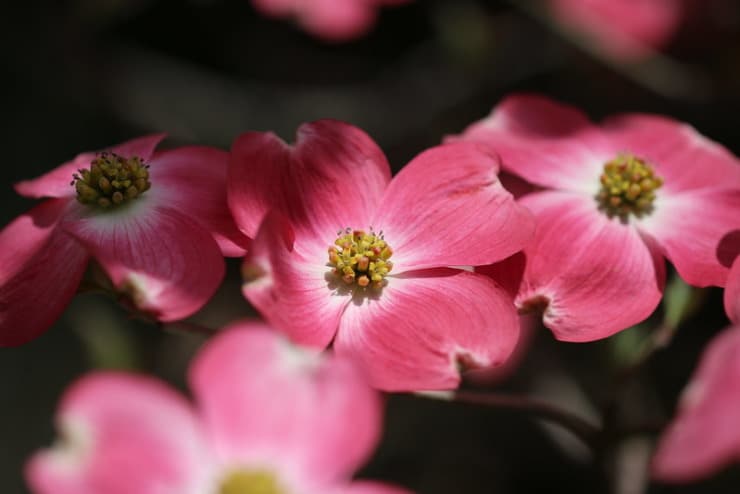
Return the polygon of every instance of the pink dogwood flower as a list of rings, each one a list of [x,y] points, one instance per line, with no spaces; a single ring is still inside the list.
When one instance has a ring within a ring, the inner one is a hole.
[[[448,266],[479,265],[502,259],[522,248],[532,235],[533,219],[497,181],[498,161],[478,146],[466,143],[436,147],[418,155],[391,181],[389,164],[380,148],[360,129],[338,121],[324,120],[300,126],[295,145],[288,145],[272,133],[245,133],[233,144],[228,193],[232,212],[243,233],[255,239],[244,265],[244,295],[272,324],[303,344],[324,348],[332,342],[336,352],[362,361],[374,386],[390,390],[451,388],[458,385],[460,368],[493,366],[501,363],[511,354],[518,337],[518,319],[509,295],[487,277]]]
[[[293,17],[309,33],[325,40],[337,42],[350,40],[361,36],[369,31],[376,21],[378,9],[385,6],[394,6],[407,3],[412,0],[251,0],[254,7],[265,15],[277,18],[284,18]]]
[[[628,61],[644,58],[667,44],[678,29],[683,19],[687,5],[687,0],[546,0],[555,19],[563,26],[585,36],[607,54],[615,58]]]
[[[459,139],[485,144],[501,156],[503,167],[540,188],[518,200],[535,214],[538,224],[534,241],[525,249],[526,263],[515,302],[521,312],[544,307],[543,321],[560,340],[579,342],[601,339],[635,324],[649,316],[661,299],[665,275],[664,256],[670,260],[684,281],[695,286],[724,285],[740,244],[736,231],[740,223],[740,169],[737,158],[720,145],[707,139],[688,125],[658,115],[628,114],[607,119],[600,127],[593,124],[577,109],[537,96],[519,95],[506,98],[490,116],[468,128]]]
[[[65,392],[55,419],[61,438],[53,447],[36,453],[27,464],[26,478],[34,494],[240,494],[249,493],[272,494],[401,494],[407,491],[373,482],[351,481],[351,474],[368,458],[379,439],[382,418],[381,399],[365,382],[364,377],[350,361],[319,355],[294,347],[272,330],[260,323],[237,323],[209,341],[190,365],[189,382],[195,398],[194,405],[165,383],[151,377],[101,371],[82,378]]]
[[[0,346],[20,345],[36,337],[55,321],[76,293],[91,255],[106,272],[116,290],[128,296],[137,309],[163,321],[180,319],[198,310],[213,294],[223,278],[224,268],[223,255],[243,255],[245,240],[233,223],[225,199],[228,153],[208,147],[186,147],[154,153],[154,149],[164,136],[152,135],[127,142],[100,153],[84,153],[39,178],[16,184],[16,190],[22,195],[33,198],[49,198],[12,222],[0,232]]]
[[[693,377],[683,394],[676,417],[664,432],[659,442],[652,464],[653,477],[663,482],[678,483],[692,482],[716,473],[722,468],[740,460],[740,430],[737,425],[740,414],[740,326],[734,326],[715,337],[705,350]]]

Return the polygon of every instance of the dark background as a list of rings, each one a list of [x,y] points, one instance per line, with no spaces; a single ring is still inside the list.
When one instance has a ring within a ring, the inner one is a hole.
[[[626,65],[598,59],[554,32],[543,9],[505,1],[423,1],[383,11],[375,30],[359,41],[338,45],[316,41],[287,22],[268,20],[255,13],[247,0],[51,0],[4,3],[0,21],[0,69],[2,185],[0,220],[4,226],[33,203],[15,195],[10,184],[51,169],[82,151],[98,149],[152,131],[168,131],[170,145],[197,143],[226,147],[244,130],[273,130],[289,140],[301,122],[323,117],[340,118],[362,127],[383,146],[396,170],[420,151],[487,114],[494,104],[511,91],[535,91],[576,104],[596,118],[623,111],[659,112],[684,120],[738,154],[740,147],[740,3],[730,0],[707,0],[707,10],[688,19],[662,60]],[[607,493],[603,476],[574,438],[544,427],[524,414],[405,396],[389,398],[386,433],[377,455],[360,475],[397,482],[423,493]],[[24,347],[0,350],[0,493],[24,492],[21,469],[29,453],[53,440],[52,418],[59,394],[75,377],[94,367],[132,368],[156,374],[183,388],[183,371],[203,337],[175,330],[165,331],[130,319],[120,308],[100,295],[79,295],[52,330]],[[504,387],[517,392],[536,392],[586,414],[589,400],[598,406],[615,371],[615,340],[578,345],[557,344],[546,330],[539,329],[520,369]],[[706,290],[702,308],[684,324],[670,348],[657,354],[620,399],[627,410],[646,410],[643,417],[667,419],[705,343],[726,324],[719,289]],[[215,300],[193,320],[215,328],[239,316],[253,314],[239,293],[238,262],[230,262],[230,277]],[[650,486],[650,493],[738,493],[740,474],[736,466],[703,483],[684,487]],[[638,469],[620,477],[638,479],[652,435],[637,439],[625,458],[634,458]]]

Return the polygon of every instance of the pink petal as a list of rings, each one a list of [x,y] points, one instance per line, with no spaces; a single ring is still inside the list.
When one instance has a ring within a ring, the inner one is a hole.
[[[249,464],[256,461],[275,465],[284,471],[289,471],[312,484],[322,484],[339,479],[346,479],[366,460],[379,439],[381,415],[380,397],[365,384],[364,378],[350,362],[333,357],[326,357],[292,346],[277,333],[260,323],[239,323],[211,340],[199,354],[190,369],[190,382],[212,442],[220,457],[227,461]]]
[[[598,129],[576,108],[562,104],[541,96],[523,94],[508,97],[494,109],[491,115],[469,127],[458,139],[480,143],[499,155],[504,169],[540,186],[571,190],[596,192],[600,186],[598,180],[604,163],[612,159],[616,152]]]
[[[325,40],[335,42],[347,41],[361,36],[371,28],[377,17],[376,9],[381,5],[394,6],[408,2],[412,0],[343,0],[339,2],[335,0],[251,0],[254,7],[265,15],[276,17],[294,17],[308,32]]]
[[[388,284],[377,297],[370,297],[350,303],[342,317],[334,345],[338,354],[350,356],[364,365],[374,387],[392,391],[405,391],[423,389],[452,389],[459,385],[461,368],[494,366],[502,364],[512,353],[519,335],[519,321],[510,297],[487,277],[464,271],[441,268],[389,279]]]
[[[411,491],[398,487],[377,482],[367,481],[357,481],[344,488],[339,489],[333,494],[411,494]]]
[[[550,6],[556,18],[565,26],[588,35],[587,43],[595,43],[607,53],[620,59],[632,60],[650,55],[650,48],[658,48],[667,43],[679,26],[682,17],[684,0],[549,0]]]
[[[665,482],[681,483],[694,481],[712,475],[728,464],[740,460],[740,430],[737,426],[737,419],[740,414],[740,327],[735,326],[723,332],[712,341],[703,354],[697,370],[682,397],[677,416],[661,437],[652,466],[653,477]]]
[[[147,194],[157,194],[170,206],[200,223],[205,229],[211,232],[226,256],[240,257],[245,254],[248,239],[238,230],[227,205],[226,190],[229,153],[214,148],[199,146],[189,146],[157,153],[150,161],[150,172],[152,188]]]
[[[346,41],[360,36],[370,30],[377,17],[376,8],[365,0],[345,0],[341,2],[334,0],[310,0],[310,6],[301,13],[300,22],[308,32],[329,41]]]
[[[278,213],[272,213],[266,217],[244,262],[243,271],[247,279],[243,286],[243,294],[273,326],[286,333],[296,342],[321,348],[326,347],[333,338],[339,324],[339,318],[350,299],[348,295],[340,295],[330,286],[333,281],[327,281],[326,276],[329,270],[327,248],[329,243],[323,245],[294,239],[293,229],[286,219]]]
[[[740,161],[725,148],[700,134],[690,125],[657,115],[627,114],[607,119],[604,123],[604,128],[616,148],[639,156],[652,164],[657,174],[664,179],[664,184],[657,192],[658,196],[677,192],[712,187],[740,188]]]
[[[298,130],[296,145],[289,146],[273,134],[252,132],[241,135],[233,144],[228,186],[229,205],[240,229],[251,238],[255,237],[258,226],[269,209],[276,208],[286,215],[297,230],[309,230],[331,244],[336,236],[335,232],[343,227],[367,228],[390,179],[390,168],[382,152],[369,136],[359,129],[348,124],[331,120],[322,120],[300,126]]]
[[[16,192],[23,196],[32,198],[53,197],[72,197],[76,195],[75,189],[71,184],[74,175],[80,168],[88,168],[97,154],[93,152],[88,152],[77,155],[74,159],[35,179],[20,182],[15,185]],[[125,157],[138,156],[145,161],[149,159],[158,143],[165,138],[165,134],[156,134],[135,139],[106,149]]]
[[[736,260],[733,264],[728,277],[726,287],[724,293],[724,305],[726,313],[731,321],[736,324],[740,324],[740,261]]]
[[[149,161],[160,142],[166,138],[166,133],[159,133],[145,136],[130,140],[114,146],[110,150],[119,155],[125,157],[132,157],[137,156],[145,162]]]
[[[573,134],[595,127],[586,115],[576,107],[559,102],[538,94],[521,93],[508,96],[497,105],[489,116],[480,121],[469,126],[464,132],[463,137],[484,140],[486,135],[491,132],[505,131],[519,137],[527,137],[537,139],[550,139],[567,138]]]
[[[503,187],[513,195],[517,199],[518,199],[529,193],[541,190],[543,189],[528,182],[514,174],[503,171],[499,173],[499,179]]]
[[[215,292],[224,276],[225,266],[220,249],[211,235],[193,220],[169,207],[157,206],[154,198],[144,195],[126,208],[120,210],[100,213],[79,208],[79,214],[66,220],[61,226],[81,241],[104,268],[117,288],[128,295],[136,307],[162,321],[177,320],[191,315],[203,306]]]
[[[531,214],[516,203],[512,195],[502,187],[497,176],[499,162],[476,145],[468,143],[454,143],[433,148],[421,154],[409,163],[393,180],[384,195],[378,216],[373,220],[373,224],[384,231],[385,237],[395,252],[393,259],[395,272],[441,266],[486,264],[500,260],[522,249],[532,236],[534,224]]]
[[[521,368],[526,356],[530,354],[536,334],[540,332],[541,327],[539,315],[529,314],[519,316],[520,332],[520,337],[512,354],[502,365],[492,368],[473,370],[467,373],[465,377],[466,383],[472,384],[477,387],[492,387],[504,383],[512,377]]]
[[[526,266],[526,256],[523,252],[519,252],[497,263],[488,265],[475,267],[474,271],[490,277],[510,294],[512,298],[516,297],[520,290]]]
[[[543,321],[561,341],[584,342],[604,338],[642,321],[656,308],[661,298],[665,277],[663,261],[649,238],[644,239],[633,226],[610,219],[598,211],[594,198],[563,192],[539,192],[525,197],[520,201],[536,214],[538,228],[535,239],[525,251],[527,263],[521,288],[515,303],[523,310],[546,304]]]
[[[638,228],[653,236],[681,276],[687,283],[697,286],[723,286],[726,282],[729,268],[740,251],[740,190],[726,190],[709,188],[675,194],[663,194],[657,198],[654,212],[638,224]]]
[[[111,373],[96,373],[79,380],[66,392],[59,409],[56,422],[62,440],[51,448],[36,453],[27,465],[26,478],[34,493],[41,494],[158,494],[169,492],[197,494],[199,481],[204,471],[206,454],[198,425],[187,401],[160,381],[145,377]]]
[[[64,213],[67,203],[66,199],[54,199],[43,202],[27,213],[17,218],[0,232],[0,346],[13,346],[25,343],[37,337],[50,326],[61,314],[74,296],[86,267],[88,256],[84,248],[57,227],[60,216]]]

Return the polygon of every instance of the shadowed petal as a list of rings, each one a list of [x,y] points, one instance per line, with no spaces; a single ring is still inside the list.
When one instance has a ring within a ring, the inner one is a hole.
[[[497,263],[475,267],[474,272],[483,274],[490,277],[510,294],[514,299],[519,292],[526,265],[526,256],[523,252],[519,252]]]
[[[238,230],[227,205],[226,192],[229,153],[215,148],[200,146],[188,146],[156,153],[151,160],[150,175],[153,189],[146,194],[155,194],[163,200],[165,204],[200,223],[205,229],[211,232],[226,256],[239,257],[245,254],[248,239]]]
[[[321,348],[326,347],[331,341],[338,327],[340,315],[349,301],[349,296],[338,294],[326,277],[329,270],[326,246],[305,241],[301,238],[295,239],[293,230],[287,219],[280,214],[274,212],[267,216],[244,261],[243,272],[245,279],[243,294],[273,326],[289,335],[291,339],[299,343]]]
[[[531,237],[534,229],[533,218],[527,210],[516,203],[512,195],[503,188],[497,177],[498,161],[473,143],[454,143],[433,148],[419,155],[400,171],[386,191],[377,215],[373,220],[376,229],[382,229],[389,244],[395,252],[393,259],[395,272],[402,272],[421,268],[488,264],[502,259],[522,249]]]
[[[202,307],[215,292],[224,276],[225,266],[221,251],[212,236],[195,221],[168,207],[157,206],[145,195],[120,210],[100,212],[84,210],[63,222],[62,227],[80,240],[103,267],[118,290],[128,295],[136,307],[162,321],[176,320],[189,316]]]
[[[269,209],[275,208],[288,217],[295,229],[313,231],[316,236],[326,236],[325,242],[332,243],[335,237],[333,233],[342,228],[367,228],[390,178],[390,168],[384,155],[370,137],[361,130],[348,124],[331,120],[322,120],[300,126],[296,143],[290,146],[271,133],[249,132],[238,137],[232,147],[232,159],[229,172],[228,193],[229,205],[240,229],[253,239],[259,225]]]
[[[208,464],[203,461],[207,456],[198,425],[188,403],[178,394],[162,383],[151,378],[113,373],[96,373],[81,379],[67,391],[60,406],[57,417],[57,427],[62,440],[51,448],[38,452],[27,464],[26,479],[36,494],[155,494],[170,493],[199,494],[199,483]]]
[[[502,289],[485,276],[458,270],[445,268],[411,273],[400,277],[389,278],[388,284],[377,297],[370,297],[350,303],[342,316],[334,347],[338,354],[350,356],[363,364],[374,386],[388,391],[405,391],[423,389],[452,389],[459,385],[461,369],[499,365],[509,357],[519,337],[519,321],[511,300]]]
[[[20,182],[15,185],[16,192],[23,196],[31,198],[54,197],[74,197],[76,193],[75,187],[71,184],[74,175],[81,168],[88,168],[96,156],[96,152],[86,152],[77,156],[71,161],[61,165],[53,170],[35,179]],[[148,161],[159,142],[165,138],[165,134],[154,134],[129,141],[106,149],[125,157],[139,156],[144,162]]]
[[[68,201],[64,199],[54,199],[43,202],[8,225],[0,233],[0,346],[15,346],[30,341],[47,329],[60,316],[75,294],[87,264],[88,254],[80,244],[57,227],[61,215],[65,212]]]
[[[727,285],[724,294],[724,305],[726,313],[731,321],[736,324],[740,324],[740,261],[736,260],[731,268],[727,281]]]
[[[311,484],[323,484],[347,478],[366,460],[376,444],[380,433],[381,409],[378,394],[369,388],[357,368],[347,361],[333,357],[327,357],[291,345],[277,333],[260,323],[239,323],[209,342],[191,366],[190,380],[213,445],[223,460],[248,464],[253,461],[267,462],[285,471],[290,471]]]
[[[634,227],[609,218],[597,210],[594,198],[561,192],[539,192],[527,196],[520,201],[535,213],[538,223],[535,239],[525,251],[526,266],[519,294],[516,299],[517,306],[524,310],[546,306],[543,322],[560,340],[578,342],[591,341],[604,338],[638,323],[650,315],[661,299],[665,276],[664,263],[651,239],[642,237]]]

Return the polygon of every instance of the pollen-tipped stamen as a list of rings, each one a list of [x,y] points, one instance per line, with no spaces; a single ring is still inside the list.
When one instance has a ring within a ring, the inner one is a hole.
[[[137,198],[151,187],[149,176],[148,166],[138,157],[125,158],[115,153],[109,152],[103,152],[92,161],[89,169],[81,169],[73,175],[72,183],[77,193],[77,200],[81,203],[105,209],[109,209],[131,201]]]
[[[663,182],[662,178],[655,175],[652,166],[642,159],[630,154],[623,154],[606,163],[600,178],[601,188],[596,197],[600,209],[610,217],[617,216],[621,218],[626,218],[631,214],[639,217],[651,211],[656,196],[655,191],[662,186]]]
[[[338,232],[338,236],[333,245],[328,248],[328,254],[329,264],[332,268],[332,273],[347,286],[354,286],[364,289],[369,287],[378,289],[383,287],[387,282],[386,277],[393,267],[393,263],[389,260],[393,253],[391,248],[384,239],[382,232],[378,233],[371,231],[367,233],[362,230],[354,230],[348,229]]]

